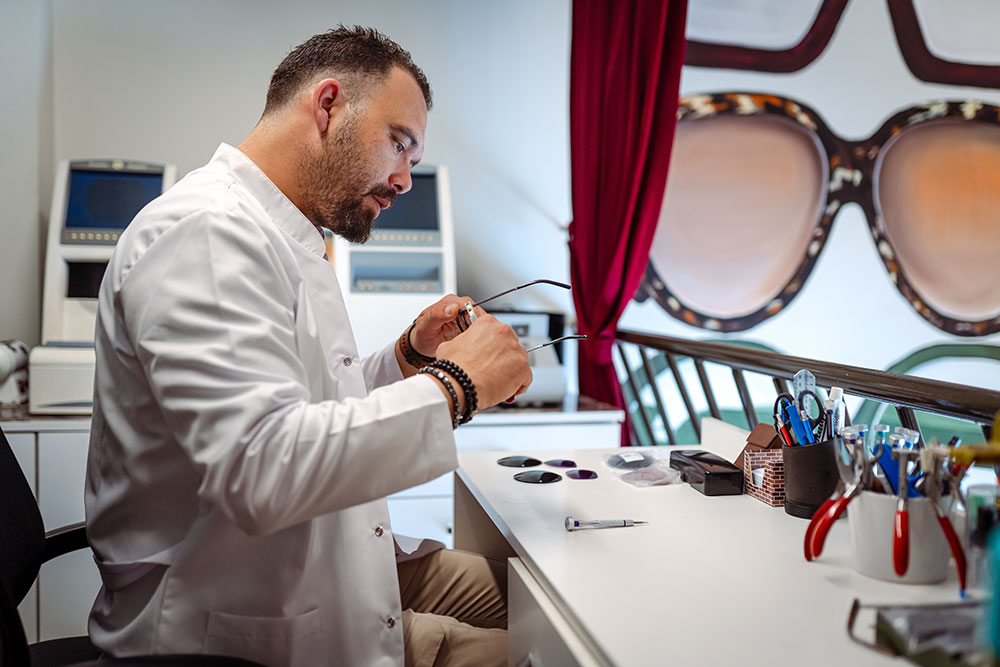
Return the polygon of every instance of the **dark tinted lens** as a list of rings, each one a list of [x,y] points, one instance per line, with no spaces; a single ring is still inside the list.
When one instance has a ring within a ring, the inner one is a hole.
[[[579,469],[577,470],[570,470],[566,472],[567,478],[585,480],[590,479],[596,479],[598,476],[595,471],[583,469]]]
[[[498,463],[503,466],[510,467],[533,467],[541,464],[541,461],[535,458],[527,456],[508,456],[498,460]]]
[[[556,473],[548,471],[536,470],[538,471],[527,471],[518,473],[514,475],[514,479],[521,482],[537,484],[543,484],[557,482],[561,480],[561,476]]]
[[[551,466],[555,467],[570,468],[575,468],[576,464],[574,460],[560,459],[554,459],[546,461],[545,460],[545,464]]]

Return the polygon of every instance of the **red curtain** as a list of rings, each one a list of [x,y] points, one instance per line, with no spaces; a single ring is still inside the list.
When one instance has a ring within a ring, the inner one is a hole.
[[[676,123],[680,72],[684,59],[687,0],[573,0],[570,87],[570,123],[573,221],[569,229],[571,277],[579,331],[591,337],[579,346],[579,385],[581,394],[624,408],[624,399],[611,359],[617,321],[636,291],[644,271],[662,203]]]

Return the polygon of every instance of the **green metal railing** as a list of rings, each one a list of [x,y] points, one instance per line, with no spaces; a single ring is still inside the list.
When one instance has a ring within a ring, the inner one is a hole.
[[[847,395],[865,399],[854,418],[863,422],[871,419],[878,405],[892,406],[899,424],[932,435],[922,428],[917,413],[927,422],[927,415],[957,419],[965,426],[965,433],[982,434],[988,441],[993,420],[1000,407],[1000,392],[887,371],[882,371],[781,354],[759,345],[696,341],[619,329],[617,336],[618,365],[624,393],[629,406],[629,423],[634,444],[644,445],[700,442],[700,421],[703,416],[710,416],[753,428],[759,421],[771,422],[771,403],[755,404],[751,397],[745,373],[756,373],[769,378],[775,394],[789,391],[789,382],[799,369],[810,369],[820,387],[840,386]],[[717,364],[730,369],[740,405],[738,409],[720,408],[705,364]],[[689,419],[677,429],[671,422],[662,389],[665,383],[675,389]],[[951,346],[936,356],[972,356],[1000,360],[996,350],[951,349],[994,347],[981,345]],[[706,409],[696,409],[692,391],[680,366],[684,359],[691,359]],[[936,430],[949,428],[948,422],[936,422]]]

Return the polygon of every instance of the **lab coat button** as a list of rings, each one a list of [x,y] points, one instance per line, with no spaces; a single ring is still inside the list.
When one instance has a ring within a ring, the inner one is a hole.
[[[396,623],[394,618],[393,617],[389,617],[386,622],[388,628],[394,628],[395,624]]]
[[[377,526],[374,531],[376,536],[380,537],[384,534],[384,530],[381,526]]]
[[[345,357],[344,356],[343,361],[344,366],[351,366],[353,362],[353,360],[349,357]]]

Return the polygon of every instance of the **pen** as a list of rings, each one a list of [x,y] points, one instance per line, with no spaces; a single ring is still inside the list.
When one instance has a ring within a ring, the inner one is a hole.
[[[635,525],[640,525],[647,524],[647,521],[643,521],[627,519],[617,520],[610,519],[596,520],[579,520],[567,515],[565,522],[565,529],[570,532],[581,529],[590,528],[596,529],[601,528],[626,527],[631,527]]]

